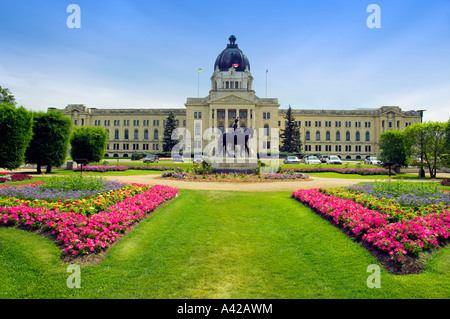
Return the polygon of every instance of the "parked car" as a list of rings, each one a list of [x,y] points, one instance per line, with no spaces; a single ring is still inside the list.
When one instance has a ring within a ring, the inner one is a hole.
[[[147,155],[143,160],[144,163],[158,163],[159,161],[159,157],[155,155],[151,154],[149,155]]]
[[[211,162],[207,156],[199,155],[195,155],[194,158],[193,162],[196,163],[200,163],[204,161],[208,163],[210,163]]]
[[[322,163],[326,163],[327,162],[327,158],[329,158],[329,156],[327,155],[321,155],[320,157],[319,155],[319,159]]]
[[[342,163],[341,159],[337,156],[330,156],[326,159],[326,163],[329,164],[342,164]]]
[[[283,160],[284,164],[300,164],[300,159],[299,161],[298,157],[294,156],[288,156]]]
[[[315,156],[311,155],[312,156],[308,156],[305,160],[305,163],[308,164],[319,164],[321,163],[319,159]]]
[[[364,164],[369,165],[381,165],[381,161],[376,158],[378,157],[369,157],[364,160]]]

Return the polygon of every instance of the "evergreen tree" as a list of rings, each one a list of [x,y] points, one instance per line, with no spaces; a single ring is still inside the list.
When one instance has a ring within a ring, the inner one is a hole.
[[[170,110],[167,118],[165,122],[164,128],[163,147],[163,151],[166,152],[171,152],[173,147],[180,141],[176,140],[172,140],[171,138],[172,134],[177,127],[177,125],[174,113]]]
[[[282,140],[282,144],[280,148],[280,152],[295,153],[301,153],[302,149],[302,144],[300,138],[300,131],[299,127],[296,122],[294,116],[293,116],[291,107],[289,106],[288,110],[285,116],[286,123],[285,130],[282,129],[280,136]]]
[[[37,166],[37,173],[41,174],[41,166],[47,166],[46,173],[51,173],[52,166],[59,166],[63,165],[68,154],[69,138],[70,138],[72,123],[71,119],[59,112],[51,111],[47,113],[41,112],[34,113],[33,130],[33,136],[26,152],[26,162],[38,165]]]

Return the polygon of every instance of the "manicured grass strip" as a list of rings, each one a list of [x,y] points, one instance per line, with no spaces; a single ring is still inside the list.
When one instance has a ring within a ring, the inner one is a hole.
[[[67,265],[58,264],[59,253],[51,242],[17,229],[0,228],[0,277],[9,276],[7,283],[2,282],[0,291],[9,293],[2,298],[258,298],[446,298],[450,297],[449,272],[450,248],[445,248],[430,256],[428,268],[420,275],[396,276],[387,273],[381,267],[381,288],[369,289],[366,284],[368,275],[367,268],[377,260],[358,244],[350,239],[327,221],[290,197],[291,192],[231,192],[180,190],[180,196],[160,208],[157,213],[142,222],[123,239],[111,247],[105,260],[99,265],[81,266],[81,289],[70,289],[66,288]],[[41,254],[49,255],[44,260],[40,259]],[[42,253],[33,253],[39,246]],[[14,268],[21,264],[20,271]]]

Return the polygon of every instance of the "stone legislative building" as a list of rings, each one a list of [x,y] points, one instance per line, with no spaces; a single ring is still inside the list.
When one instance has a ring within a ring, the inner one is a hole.
[[[287,107],[281,109],[277,98],[259,98],[253,89],[253,79],[248,58],[237,46],[236,38],[232,35],[227,46],[216,59],[211,80],[211,88],[208,96],[200,98],[187,98],[185,108],[159,109],[150,108],[136,109],[100,109],[72,103],[60,111],[73,120],[74,127],[87,126],[97,126],[105,128],[108,133],[108,142],[105,157],[129,157],[134,153],[162,153],[162,141],[164,133],[164,124],[170,110],[174,113],[179,127],[190,131],[190,139],[186,146],[188,152],[200,149],[211,141],[204,139],[203,132],[209,128],[216,128],[224,132],[234,124],[235,119],[239,119],[239,126],[243,128],[255,128],[257,136],[265,136],[257,142],[257,152],[278,153],[278,137],[271,136],[277,129],[284,130]],[[338,110],[309,110],[292,108],[293,114],[300,130],[304,154],[319,154],[336,155],[344,159],[363,159],[369,156],[378,156],[380,151],[378,145],[380,134],[388,130],[403,129],[409,125],[421,121],[423,111],[403,111],[399,106],[382,106],[374,109]]]

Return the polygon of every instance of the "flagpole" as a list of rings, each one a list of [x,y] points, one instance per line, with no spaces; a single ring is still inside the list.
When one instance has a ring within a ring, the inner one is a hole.
[[[200,72],[204,71],[203,70],[202,68],[198,68],[198,99],[199,97],[199,82]]]
[[[266,99],[267,97],[267,77],[268,69],[266,69]]]

